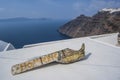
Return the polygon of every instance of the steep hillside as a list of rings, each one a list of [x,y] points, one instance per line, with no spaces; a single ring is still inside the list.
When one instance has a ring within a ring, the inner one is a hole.
[[[97,11],[99,12],[91,17],[85,16],[86,15],[81,15],[75,19],[70,21],[62,26],[60,27],[58,31],[61,33],[70,37],[80,37],[87,36],[96,35],[108,33],[111,33],[120,31],[120,8],[116,8],[118,9],[103,9],[99,11]]]

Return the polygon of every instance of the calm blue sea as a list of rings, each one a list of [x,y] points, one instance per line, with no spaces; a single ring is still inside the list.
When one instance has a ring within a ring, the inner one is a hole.
[[[24,46],[24,45],[38,43],[52,41],[66,39],[70,38],[65,36],[64,36],[58,33],[60,32],[57,32],[57,29],[65,23],[68,21],[66,20],[25,20],[11,21],[7,20],[9,21],[0,21],[0,40],[2,40],[10,43],[14,45],[16,48],[20,48]]]

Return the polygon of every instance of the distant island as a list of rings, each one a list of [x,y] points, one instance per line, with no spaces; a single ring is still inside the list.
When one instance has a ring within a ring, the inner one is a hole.
[[[1,23],[3,21],[24,21],[37,20],[53,20],[49,18],[32,18],[20,17],[14,17],[16,18],[12,18],[0,19]]]
[[[113,9],[111,8],[105,8],[101,10],[96,14],[91,17],[83,15],[78,16],[77,18],[72,20],[68,22],[62,26],[60,27],[58,31],[61,33],[70,37],[82,37],[87,36],[98,35],[107,33],[111,33],[120,31],[120,8]]]

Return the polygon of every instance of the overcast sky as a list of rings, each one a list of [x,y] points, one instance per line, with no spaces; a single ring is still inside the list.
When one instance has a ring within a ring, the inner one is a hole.
[[[106,8],[116,8],[120,7],[120,0],[0,0],[0,18],[4,18],[19,17],[37,18],[44,18],[42,17],[46,18],[61,19],[69,19],[74,18],[80,15],[80,14],[91,15],[95,14],[99,9]]]

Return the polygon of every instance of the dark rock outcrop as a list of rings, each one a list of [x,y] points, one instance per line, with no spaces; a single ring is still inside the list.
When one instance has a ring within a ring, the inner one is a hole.
[[[91,17],[85,16],[86,15],[81,15],[75,19],[70,21],[62,26],[60,27],[58,31],[61,33],[70,37],[80,37],[87,36],[96,35],[108,33],[111,33],[120,31],[120,11],[113,11],[113,12],[101,10],[102,11],[100,11],[96,14]]]

